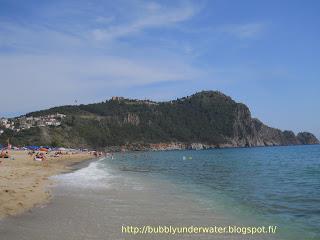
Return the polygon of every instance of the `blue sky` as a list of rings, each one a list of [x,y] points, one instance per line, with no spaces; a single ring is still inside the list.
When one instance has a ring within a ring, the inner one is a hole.
[[[167,100],[188,95],[201,90],[219,90],[250,107],[253,116],[274,127],[299,131],[309,130],[320,137],[320,109],[319,105],[320,75],[320,2],[316,0],[300,1],[275,1],[271,0],[259,1],[242,0],[152,1],[119,0],[115,1],[58,1],[34,1],[0,0],[0,81],[2,90],[0,96],[0,116],[13,116],[36,110],[58,105],[72,104],[76,98],[79,103],[90,103],[104,100],[115,95],[133,98],[149,98],[155,100]]]

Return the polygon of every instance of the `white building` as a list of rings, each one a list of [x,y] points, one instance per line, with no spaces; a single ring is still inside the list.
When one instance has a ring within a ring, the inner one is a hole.
[[[66,116],[66,115],[58,113],[57,112],[56,116],[61,118],[65,118]]]

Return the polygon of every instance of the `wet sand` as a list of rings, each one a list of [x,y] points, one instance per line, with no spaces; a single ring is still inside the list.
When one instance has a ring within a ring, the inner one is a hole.
[[[31,156],[28,156],[27,151],[11,151],[11,156],[15,159],[0,159],[1,163],[0,164],[0,219],[9,216],[20,214],[34,207],[34,206],[48,202],[51,196],[48,186],[53,182],[49,181],[48,177],[56,174],[70,170],[70,165],[93,158],[93,156],[86,153],[82,153],[61,155],[58,157],[49,157],[49,153],[45,163],[34,161]]]

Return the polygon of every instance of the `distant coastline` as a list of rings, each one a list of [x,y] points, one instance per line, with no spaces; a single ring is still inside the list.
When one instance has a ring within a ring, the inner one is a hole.
[[[319,143],[309,144],[284,145],[273,145],[251,146],[241,146],[228,144],[222,145],[211,145],[199,143],[180,143],[176,142],[175,143],[171,143],[137,144],[132,144],[117,146],[113,146],[105,147],[104,150],[107,151],[113,152],[130,151],[159,151],[182,150],[209,150],[213,149],[236,148],[246,148],[267,147],[283,147],[290,146],[315,145],[319,145]]]

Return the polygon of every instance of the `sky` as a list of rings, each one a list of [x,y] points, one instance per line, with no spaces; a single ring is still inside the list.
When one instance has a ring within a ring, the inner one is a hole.
[[[253,115],[269,125],[283,130],[310,131],[320,138],[320,109],[319,105],[320,75],[320,0],[299,1],[291,0],[240,0],[152,1],[120,0],[114,1],[64,0],[46,1],[0,0],[0,116],[11,117],[58,105],[81,104],[100,102],[115,96],[163,101],[190,95],[201,90],[218,90],[247,105]]]

